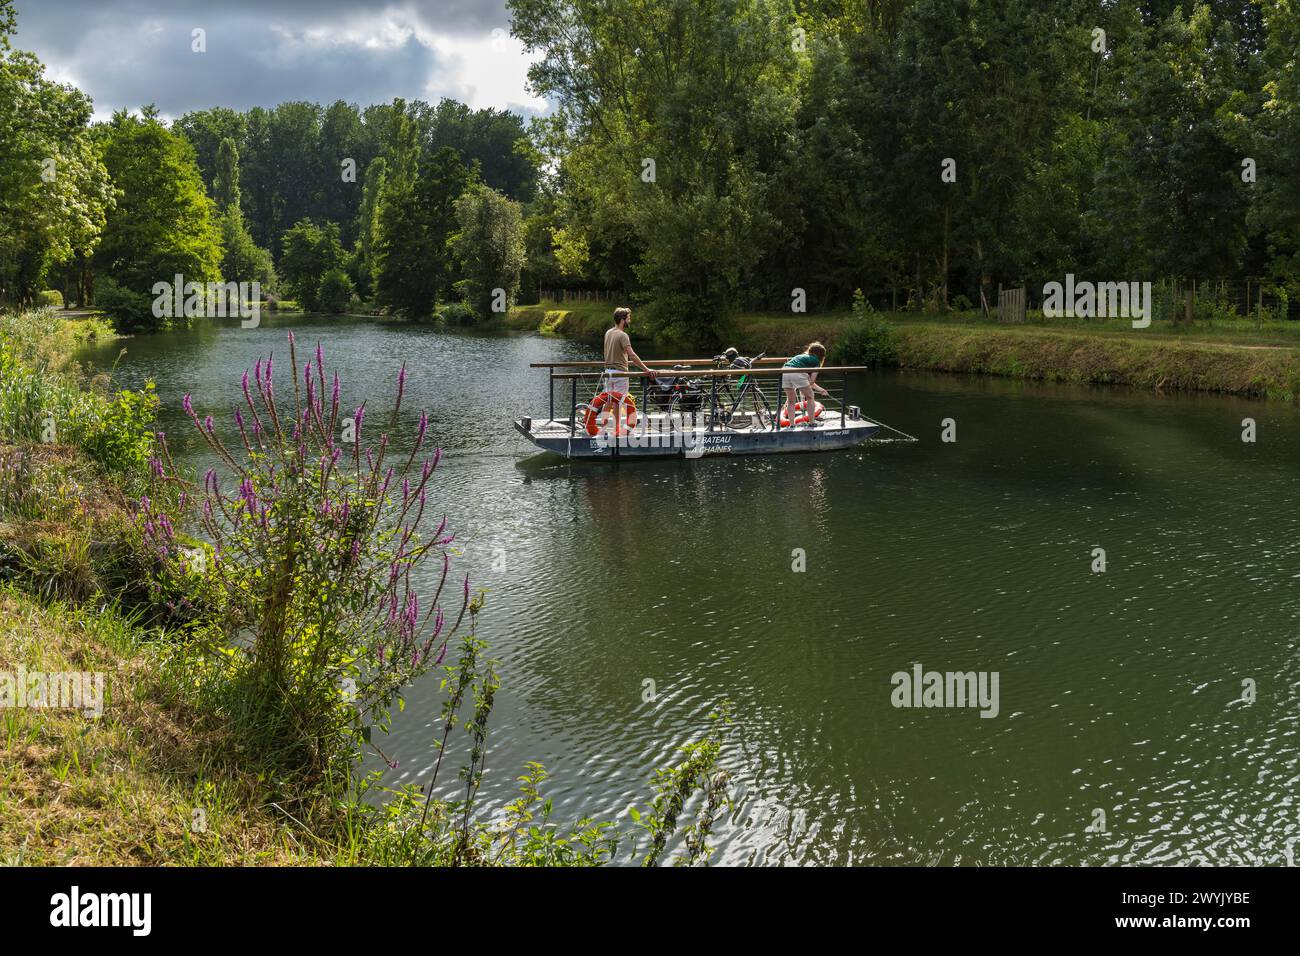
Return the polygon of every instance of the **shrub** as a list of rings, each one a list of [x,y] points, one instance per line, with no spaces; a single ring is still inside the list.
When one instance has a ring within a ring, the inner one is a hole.
[[[64,308],[64,300],[62,294],[59,290],[46,290],[39,293],[36,298],[36,307]]]
[[[860,290],[855,290],[852,308],[853,320],[838,337],[830,352],[830,364],[841,365],[887,365],[897,363],[897,345],[893,329],[883,318],[873,311]]]
[[[465,302],[452,302],[441,306],[437,313],[439,322],[444,325],[462,327],[475,326],[478,322],[479,318],[474,308]]]
[[[124,288],[109,276],[97,276],[94,283],[95,305],[107,314],[116,332],[124,334],[155,331],[163,327],[164,318],[154,315],[153,297]]]
[[[336,268],[328,271],[322,276],[318,294],[319,302],[321,311],[337,314],[346,311],[351,300],[354,289],[352,280],[344,270]]]
[[[407,370],[400,369],[387,429],[363,448],[366,406],[344,413],[338,376],[327,382],[321,349],[300,370],[290,332],[291,391],[275,388],[273,359],[259,360],[242,378],[243,404],[234,414],[235,441],[222,440],[211,417],[200,420],[187,395],[183,405],[197,430],[221,461],[222,474],[210,468],[197,490],[178,476],[163,435],[159,484],[181,487],[197,509],[199,522],[213,549],[209,572],[231,616],[213,624],[207,654],[181,664],[195,667],[192,678],[214,695],[213,702],[239,727],[261,760],[294,790],[305,782],[344,784],[375,729],[387,729],[390,708],[401,687],[437,664],[481,604],[471,600],[467,574],[461,586],[448,588],[451,566],[446,520],[426,534],[426,499],[442,450],[423,455],[428,419],[421,414],[410,452],[391,464],[389,431],[398,424]],[[156,496],[141,498],[139,518],[161,561],[183,561],[178,530]],[[412,581],[412,574],[430,558],[441,558],[441,575],[434,598],[423,605]]]

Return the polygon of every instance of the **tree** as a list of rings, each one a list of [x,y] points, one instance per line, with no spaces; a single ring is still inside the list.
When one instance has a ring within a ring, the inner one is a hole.
[[[451,243],[451,247],[462,267],[463,278],[454,285],[456,289],[482,319],[496,312],[504,312],[514,303],[519,288],[520,272],[525,260],[524,235],[521,205],[484,185],[477,184],[464,192],[455,202],[455,210],[460,226]]]
[[[288,291],[301,306],[309,311],[319,311],[322,305],[320,295],[322,280],[327,273],[340,268],[344,264],[338,224],[332,223],[318,224],[306,219],[300,221],[285,233],[281,244],[283,249],[279,270]]]
[[[156,282],[173,282],[177,273],[187,281],[205,283],[221,278],[221,239],[213,203],[205,193],[192,146],[184,138],[169,131],[148,106],[139,118],[119,110],[104,131],[103,160],[120,197],[109,216],[94,260],[96,269],[108,274],[127,290],[139,294],[149,293]]]
[[[84,301],[89,293],[89,275],[85,266],[98,241],[114,199],[108,175],[88,126],[92,111],[90,99],[76,89],[49,81],[39,60],[29,53],[11,51],[9,37],[14,27],[13,9],[9,0],[0,0],[0,299],[27,303],[42,289],[55,267],[69,266],[78,299]]]
[[[771,213],[773,174],[794,126],[798,62],[788,27],[795,15],[788,0],[632,0],[612,7],[601,0],[510,0],[514,33],[540,57],[528,72],[534,88],[557,101],[556,121],[544,128],[552,140],[546,148],[560,157],[564,199],[561,225],[581,232],[595,259],[621,265],[612,280],[641,287],[655,306],[653,316],[661,327],[692,335],[711,335],[740,304],[756,265],[779,238],[779,221]]]
[[[1300,46],[1300,3],[1291,1],[1260,5],[1265,11],[1268,38],[1264,53],[1267,72],[1264,87],[1265,97],[1255,145],[1258,154],[1257,199],[1250,217],[1255,229],[1263,235],[1267,246],[1268,266],[1273,282],[1287,291],[1290,301],[1300,301],[1300,63],[1296,57]]]
[[[245,282],[257,282],[266,290],[273,288],[276,279],[271,254],[255,244],[245,224],[241,208],[239,181],[239,155],[234,140],[226,139],[220,144],[213,184],[214,197],[218,211],[223,246],[222,275],[226,281]]]
[[[430,315],[439,301],[451,293],[454,276],[447,242],[458,227],[455,202],[475,178],[453,149],[443,148],[421,162],[417,119],[399,99],[394,107],[400,116],[393,129],[393,140],[386,149],[384,176],[378,198],[377,231],[372,244],[376,266],[376,301],[394,312],[414,317]]]
[[[209,190],[213,189],[219,165],[220,147],[224,141],[230,140],[239,148],[244,149],[248,125],[244,115],[226,106],[185,113],[173,125],[173,130],[186,138],[194,148],[197,162],[205,185]]]
[[[352,280],[346,272],[338,267],[329,270],[322,276],[318,294],[319,307],[321,311],[337,314],[346,310],[354,290]]]
[[[383,189],[386,165],[383,157],[377,157],[365,168],[362,201],[356,226],[356,254],[353,258],[354,282],[357,290],[363,298],[370,298],[375,292],[377,266],[376,240],[379,228],[379,198]]]

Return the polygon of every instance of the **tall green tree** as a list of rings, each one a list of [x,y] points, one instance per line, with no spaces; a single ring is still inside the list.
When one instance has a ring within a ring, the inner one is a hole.
[[[50,82],[35,55],[11,49],[10,37],[15,25],[12,3],[0,0],[0,301],[29,302],[61,266],[69,272],[76,297],[85,300],[90,280],[85,264],[95,248],[114,200],[111,183],[88,126],[92,111],[90,99],[72,87]]]
[[[222,239],[222,274],[225,281],[246,282],[258,282],[267,293],[273,290],[276,278],[270,253],[255,244],[245,224],[241,208],[239,181],[239,152],[234,140],[224,139],[219,147],[217,165],[213,183],[214,199],[217,207]]]
[[[557,122],[551,126],[566,183],[565,224],[581,230],[590,249],[630,257],[625,284],[640,284],[655,305],[657,322],[668,329],[709,334],[739,305],[757,264],[779,236],[779,221],[772,214],[774,171],[795,124],[797,57],[792,38],[793,8],[787,0],[630,0],[612,7],[600,0],[511,0],[514,34],[540,56],[528,74],[536,90],[557,100]]]
[[[397,313],[415,317],[431,314],[438,302],[451,294],[454,277],[448,241],[458,228],[455,202],[475,178],[452,148],[444,148],[422,161],[417,118],[400,100],[394,105],[401,118],[397,119],[385,158],[385,172],[378,198],[377,230],[373,245],[375,261],[376,299],[381,305]]]
[[[1273,284],[1286,291],[1291,302],[1300,302],[1300,4],[1293,0],[1273,0],[1261,4],[1267,28],[1267,43],[1264,52],[1265,72],[1263,109],[1256,131],[1257,171],[1251,222],[1266,242],[1268,271]]]
[[[279,272],[288,291],[308,311],[319,311],[322,305],[320,295],[322,281],[326,274],[340,270],[345,263],[338,224],[332,223],[318,224],[310,220],[301,220],[285,233],[282,242],[283,251],[279,264]]]
[[[205,193],[192,146],[183,137],[168,130],[152,108],[146,107],[138,117],[119,110],[104,130],[103,158],[118,195],[117,205],[109,215],[95,258],[95,266],[134,294],[149,294],[155,282],[172,280],[179,273],[187,281],[204,283],[221,278],[221,240],[213,202]]]
[[[244,114],[227,107],[215,107],[207,109],[188,112],[179,117],[171,128],[185,137],[195,149],[196,158],[206,187],[212,191],[219,168],[219,156],[221,144],[226,140],[232,140],[238,148],[244,149],[248,123]]]
[[[454,287],[474,309],[481,319],[507,311],[515,302],[519,288],[521,270],[525,261],[525,251],[522,206],[483,184],[477,184],[464,192],[455,202],[455,211],[461,229],[451,238],[450,247],[460,265],[463,277]]]

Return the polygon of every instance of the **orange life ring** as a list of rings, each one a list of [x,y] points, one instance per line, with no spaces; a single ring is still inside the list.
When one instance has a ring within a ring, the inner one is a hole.
[[[782,408],[780,415],[780,423],[782,427],[790,427],[792,423],[789,414],[789,406],[787,405]],[[820,419],[823,415],[826,407],[820,402],[814,400],[814,419]],[[793,424],[801,424],[809,421],[808,416],[804,414],[794,418]],[[796,412],[804,412],[807,403],[799,400],[794,407]]]
[[[622,417],[629,429],[635,427],[637,420],[635,400],[631,395],[615,391],[605,391],[596,396],[588,406],[585,421],[585,428],[589,435],[593,437],[597,435],[603,422],[599,421],[601,411],[606,409],[607,404],[612,409],[616,403],[622,407]],[[617,427],[615,434],[622,434],[621,427]]]

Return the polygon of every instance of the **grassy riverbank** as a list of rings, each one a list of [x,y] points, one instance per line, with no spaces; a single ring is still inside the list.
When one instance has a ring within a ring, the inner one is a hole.
[[[888,363],[899,367],[1083,384],[1125,385],[1143,389],[1204,391],[1289,401],[1300,401],[1300,323],[1219,320],[1190,323],[1156,322],[1148,329],[1133,329],[1127,319],[1033,319],[1022,325],[1007,325],[983,319],[978,313],[947,316],[888,313],[877,317],[887,331],[891,354]],[[731,343],[746,353],[791,354],[817,338],[832,348],[858,324],[851,313],[847,311],[815,315],[744,313],[733,319]],[[608,324],[612,306],[604,303],[546,303],[515,308],[507,321],[510,327],[587,340],[597,340]]]
[[[443,527],[423,538],[407,510],[436,492],[437,450],[393,473],[404,498],[394,502],[385,473],[339,469],[322,353],[316,349],[302,407],[299,390],[272,392],[270,363],[259,362],[244,389],[252,437],[236,412],[235,453],[219,445],[224,474],[190,475],[176,467],[154,422],[158,406],[152,387],[126,392],[68,362],[69,350],[102,328],[47,311],[0,316],[0,736],[0,863],[33,864],[592,866],[622,859],[706,861],[711,827],[729,805],[714,728],[680,749],[682,762],[656,771],[645,806],[625,832],[615,821],[553,821],[540,764],[495,769],[520,785],[506,812],[490,811],[477,799],[499,679],[478,629],[486,598],[446,573],[454,563]],[[363,773],[361,760],[373,752],[394,768],[400,756],[384,736],[405,689],[421,678],[441,682],[447,698],[437,713],[437,749],[455,754],[423,785],[388,787],[381,772]],[[424,554],[438,555],[444,574],[422,623],[413,610],[438,578],[409,576]],[[186,395],[192,426],[217,443],[224,424],[195,414]],[[313,425],[307,435],[281,430],[279,415]],[[370,462],[375,453],[356,438],[354,462]],[[400,510],[405,517],[400,538],[383,521]],[[287,376],[299,379],[290,336]]]

